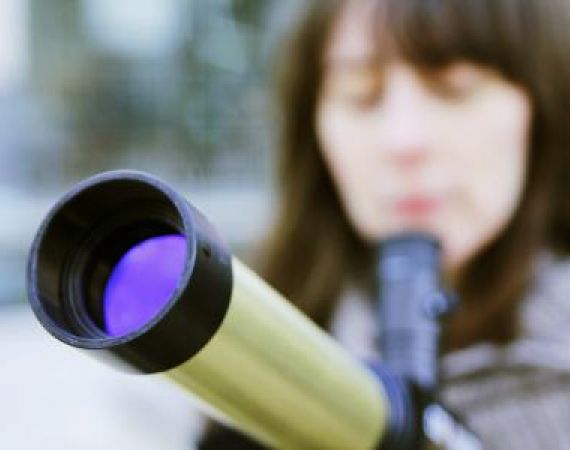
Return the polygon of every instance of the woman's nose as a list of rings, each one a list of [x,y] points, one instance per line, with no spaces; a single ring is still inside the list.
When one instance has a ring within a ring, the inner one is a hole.
[[[421,87],[420,83],[412,73],[403,69],[395,69],[389,73],[383,100],[378,107],[377,119],[375,123],[376,127],[378,146],[381,152],[395,164],[405,167],[415,167],[424,163],[429,156],[431,148],[429,128],[430,115],[429,100]]]

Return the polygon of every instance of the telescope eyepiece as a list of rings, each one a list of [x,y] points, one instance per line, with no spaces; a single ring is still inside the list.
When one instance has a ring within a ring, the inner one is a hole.
[[[160,192],[143,183],[129,179],[109,181],[77,188],[66,198],[56,206],[40,231],[34,246],[35,271],[32,275],[35,279],[36,298],[41,300],[44,311],[49,314],[49,318],[68,333],[77,337],[102,338],[114,335],[107,333],[105,321],[105,292],[109,281],[118,264],[141,243],[161,236],[184,235],[184,222],[175,205],[165,196],[160,197]]]
[[[150,338],[158,333],[163,343],[166,335],[189,334],[189,343],[184,350],[172,350],[178,361],[199,350],[210,338],[221,322],[228,306],[231,288],[231,260],[228,252],[204,217],[164,183],[149,175],[137,172],[119,171],[97,175],[76,186],[55,205],[42,224],[33,244],[28,263],[28,293],[33,310],[41,322],[54,336],[68,344],[87,349],[106,349],[118,351],[127,344],[129,348],[144,341],[158,355],[169,353],[159,350],[156,338]],[[186,320],[196,314],[203,317],[201,331]],[[158,356],[164,360],[170,360],[168,356]]]

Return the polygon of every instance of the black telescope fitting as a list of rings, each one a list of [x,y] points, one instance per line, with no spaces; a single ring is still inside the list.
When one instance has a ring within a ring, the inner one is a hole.
[[[440,330],[439,317],[449,310],[450,302],[441,287],[440,248],[438,241],[431,236],[419,233],[406,233],[390,238],[380,244],[377,270],[378,294],[378,313],[380,334],[380,351],[383,365],[394,373],[406,386],[409,397],[408,402],[408,442],[400,444],[400,448],[416,449],[426,447],[425,438],[423,431],[423,416],[425,408],[435,400],[438,382],[438,367]]]
[[[200,213],[165,184],[142,173],[121,171],[101,174],[78,184],[55,205],[40,227],[30,253],[28,272],[29,299],[33,310],[44,327],[58,339],[70,345],[88,350],[92,355],[116,361],[123,368],[133,367],[144,373],[162,372],[175,367],[194,356],[215,333],[222,321],[228,307],[232,281],[230,255],[212,227]],[[167,306],[154,318],[134,332],[124,336],[109,336],[103,330],[101,301],[106,283],[112,270],[128,249],[147,238],[174,233],[182,235],[186,238],[186,263],[178,286]]]

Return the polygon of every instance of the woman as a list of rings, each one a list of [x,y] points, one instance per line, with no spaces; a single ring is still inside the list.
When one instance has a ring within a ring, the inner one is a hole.
[[[281,155],[281,214],[264,255],[260,274],[358,356],[364,356],[374,341],[369,299],[374,243],[404,230],[424,230],[438,237],[442,245],[446,281],[460,296],[460,307],[445,326],[442,398],[482,439],[487,449],[570,449],[570,235],[570,205],[564,186],[570,171],[570,4],[560,0],[352,0],[311,2],[295,33],[283,64],[280,97],[282,128]],[[201,448],[253,448],[253,444],[226,430],[212,427]]]

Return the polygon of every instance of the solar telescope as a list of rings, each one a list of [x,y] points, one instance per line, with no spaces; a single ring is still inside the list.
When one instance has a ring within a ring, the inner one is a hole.
[[[366,364],[356,360],[277,292],[232,255],[206,218],[167,183],[142,172],[118,171],[99,174],[78,184],[59,200],[44,219],[32,245],[28,263],[28,295],[32,309],[45,329],[59,340],[123,370],[145,374],[161,374],[198,398],[209,414],[270,447],[298,449],[419,449],[431,442],[450,440],[437,427],[438,420],[457,425],[442,408],[433,413],[434,366],[437,349],[422,344],[438,337],[431,313],[413,315],[419,334],[410,333],[404,309],[383,302],[382,314],[396,317],[386,337],[392,351],[386,356],[393,367]],[[420,273],[418,284],[406,278],[410,259],[401,249],[420,248],[432,268],[437,247],[408,240],[393,243],[379,268],[388,281],[383,295],[420,298],[438,283],[433,268]],[[397,350],[405,334],[408,347],[424,356],[411,363]],[[473,435],[461,430],[464,446],[456,449],[477,449]],[[435,421],[425,421],[429,406]]]

